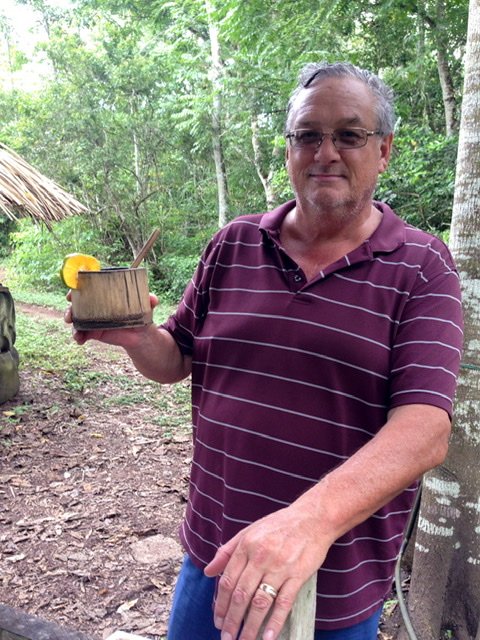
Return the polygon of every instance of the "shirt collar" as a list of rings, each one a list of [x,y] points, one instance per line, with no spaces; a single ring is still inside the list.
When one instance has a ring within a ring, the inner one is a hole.
[[[384,252],[388,253],[393,251],[404,244],[406,240],[406,231],[405,222],[395,214],[395,212],[385,203],[374,200],[373,204],[382,214],[382,220],[372,235],[367,241],[370,246],[371,253]],[[290,200],[269,212],[262,215],[259,225],[259,229],[265,238],[269,237],[278,241],[281,225],[287,213],[293,209],[296,204],[296,200]]]
[[[369,241],[372,252],[391,252],[406,243],[406,223],[384,202],[374,201],[374,205],[382,214],[382,219],[379,225],[368,241]]]
[[[259,224],[259,229],[262,233],[265,239],[271,238],[278,241],[280,234],[281,225],[288,212],[294,208],[296,204],[296,200],[291,200],[262,215]]]

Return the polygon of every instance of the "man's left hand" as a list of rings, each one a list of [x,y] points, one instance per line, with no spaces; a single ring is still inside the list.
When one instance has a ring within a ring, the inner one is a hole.
[[[293,503],[290,507],[280,510],[248,526],[218,550],[214,558],[205,569],[205,574],[210,577],[221,574],[214,613],[215,626],[222,631],[221,640],[235,640],[242,624],[241,640],[255,640],[264,621],[269,616],[263,635],[263,640],[275,640],[281,632],[301,587],[322,564],[332,541],[321,535],[313,517]]]

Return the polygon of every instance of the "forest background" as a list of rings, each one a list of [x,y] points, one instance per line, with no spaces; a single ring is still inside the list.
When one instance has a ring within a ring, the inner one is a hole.
[[[283,136],[286,103],[302,66],[309,61],[344,59],[377,72],[396,92],[397,112],[395,148],[389,171],[380,178],[376,197],[388,202],[406,221],[448,238],[452,207],[468,11],[468,0],[247,0],[73,0],[60,3],[46,0],[16,0],[16,5],[30,5],[38,25],[28,44],[18,36],[18,25],[0,9],[0,65],[3,81],[0,91],[0,140],[86,205],[89,213],[53,224],[51,230],[25,219],[14,223],[0,215],[0,258],[7,267],[8,285],[47,291],[63,291],[58,272],[62,256],[75,251],[94,254],[106,265],[128,264],[155,226],[161,228],[161,235],[149,259],[150,288],[172,302],[178,300],[206,242],[217,228],[238,215],[264,210],[292,197],[284,164],[285,140]],[[37,71],[26,83],[24,72],[35,63]]]

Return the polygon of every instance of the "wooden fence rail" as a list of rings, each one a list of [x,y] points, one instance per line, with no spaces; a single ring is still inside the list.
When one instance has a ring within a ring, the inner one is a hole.
[[[316,572],[304,585],[300,591],[296,601],[278,640],[313,640],[314,636],[316,593],[316,582],[317,576]],[[261,640],[262,628],[257,640]]]
[[[42,619],[36,616],[28,614],[20,610],[1,604],[0,605],[0,640],[91,640],[88,636],[77,631],[66,629],[56,624]]]

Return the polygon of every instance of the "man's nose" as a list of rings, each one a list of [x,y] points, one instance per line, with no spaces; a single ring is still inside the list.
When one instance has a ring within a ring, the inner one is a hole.
[[[337,156],[339,152],[334,143],[334,133],[324,133],[322,139],[318,144],[315,151],[315,157],[320,156],[328,156],[332,155]]]

